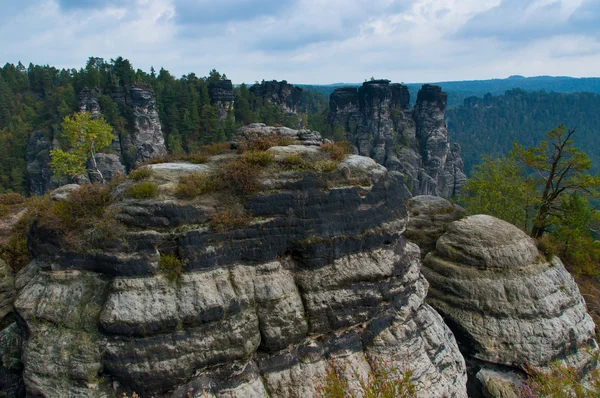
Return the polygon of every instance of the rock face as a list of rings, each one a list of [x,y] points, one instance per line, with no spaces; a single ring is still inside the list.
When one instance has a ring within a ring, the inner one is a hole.
[[[284,80],[280,82],[274,80],[272,81],[264,81],[260,84],[258,83],[249,88],[249,89],[255,96],[277,105],[285,112],[295,114],[298,106],[302,97],[302,89],[293,85],[289,84]]]
[[[449,202],[448,200],[435,196],[421,195],[423,196],[416,196],[407,201],[407,208],[409,216],[406,233],[407,238],[417,244],[421,250],[421,256],[425,257],[429,252],[434,250],[438,239],[445,233],[449,224],[457,220],[467,216],[467,212],[460,206]]]
[[[204,165],[153,164],[151,179],[158,184],[159,198],[150,200],[115,199],[114,211],[129,228],[126,236],[116,245],[85,253],[66,253],[48,233],[35,229],[32,249],[42,268],[19,293],[14,306],[28,331],[23,344],[23,378],[29,395],[57,396],[110,396],[135,391],[142,396],[245,397],[312,397],[330,366],[352,378],[355,372],[365,376],[376,359],[412,372],[419,397],[466,397],[466,368],[453,336],[440,317],[424,300],[428,284],[420,272],[420,249],[404,237],[405,201],[410,196],[402,181],[370,159],[350,155],[336,171],[322,173],[273,165],[260,172],[262,191],[239,199],[211,191],[190,201],[176,200],[171,191],[179,176],[191,172],[211,174],[236,154],[217,155]],[[250,215],[250,222],[217,233],[210,221],[224,209],[236,209]],[[184,262],[178,280],[167,279],[159,264],[169,253]],[[329,156],[313,145],[303,153],[309,160]],[[369,183],[351,184],[346,172],[363,175]],[[286,152],[273,146],[272,153]]]
[[[128,169],[132,169],[140,163],[165,154],[167,153],[163,135],[154,93],[151,89],[142,87],[132,86],[129,90],[126,100],[127,106],[132,107],[133,131],[121,138],[121,148],[125,158]]]
[[[59,182],[54,176],[49,164],[50,160],[50,151],[54,146],[50,138],[40,131],[36,131],[31,135],[27,145],[26,154],[27,168],[29,180],[29,190],[34,195],[42,195],[51,190],[59,186]]]
[[[218,111],[218,117],[220,121],[226,120],[229,112],[233,110],[234,100],[235,98],[233,86],[231,80],[218,80],[220,81],[212,82],[209,86],[209,93],[211,100],[211,104],[217,107]]]
[[[237,132],[237,142],[247,142],[257,138],[275,135],[291,139],[305,146],[319,146],[324,142],[319,132],[303,129],[298,130],[285,127],[279,127],[267,126],[262,123],[254,123],[240,128]]]
[[[573,279],[556,256],[547,261],[529,237],[513,225],[489,216],[478,215],[451,222],[446,233],[438,239],[435,250],[425,257],[423,272],[431,286],[427,301],[441,313],[456,335],[463,353],[472,366],[485,369],[490,366],[498,365],[517,371],[528,364],[542,369],[557,360],[583,371],[596,366],[593,358],[585,349],[598,350],[594,335],[594,324],[586,309],[585,303]],[[507,378],[496,377],[487,370],[477,379],[506,383]]]
[[[329,121],[335,131],[340,129],[345,133],[347,140],[355,145],[359,154],[371,157],[390,170],[403,173],[412,193],[416,195],[434,195],[450,197],[457,193],[466,180],[464,173],[458,144],[454,144],[451,149],[443,114],[446,104],[446,96],[438,86],[424,85],[419,93],[414,110],[410,110],[410,95],[406,86],[399,84],[390,84],[390,80],[374,80],[364,83],[360,88],[346,87],[336,89],[330,98],[330,108]]]

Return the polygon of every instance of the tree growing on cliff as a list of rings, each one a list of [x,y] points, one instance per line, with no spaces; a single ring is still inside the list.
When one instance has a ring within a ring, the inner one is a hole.
[[[88,112],[80,112],[65,117],[62,123],[63,133],[63,137],[66,144],[66,150],[60,149],[53,149],[50,151],[51,159],[50,165],[57,174],[75,177],[87,171],[97,174],[103,184],[106,181],[98,167],[96,157],[97,152],[109,146],[113,139],[112,128],[103,118],[96,119],[92,119]],[[87,170],[86,165],[89,158],[91,165],[91,169]]]

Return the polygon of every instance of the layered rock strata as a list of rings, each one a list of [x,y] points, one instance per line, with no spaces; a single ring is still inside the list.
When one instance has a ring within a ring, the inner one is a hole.
[[[340,128],[345,134],[347,139],[356,146],[359,154],[371,157],[390,170],[403,172],[413,195],[436,195],[447,197],[456,195],[466,180],[460,155],[460,146],[456,144],[450,145],[444,115],[446,96],[438,86],[424,85],[419,93],[414,110],[410,110],[410,95],[407,87],[401,84],[390,84],[390,80],[374,80],[366,82],[359,88],[347,87],[336,89],[330,98],[330,106],[329,121],[335,131]]]
[[[431,286],[427,301],[441,313],[456,335],[462,352],[473,367],[484,369],[484,373],[476,375],[479,382],[490,384],[507,383],[526,366],[544,368],[558,360],[583,372],[597,366],[592,354],[598,347],[595,338],[593,321],[587,312],[585,303],[573,279],[556,256],[547,259],[538,250],[533,240],[513,225],[490,216],[476,215],[453,222],[437,242],[436,248],[425,257],[423,272]]]
[[[49,231],[37,230],[32,233],[32,247],[42,268],[20,292],[14,306],[28,331],[23,344],[24,381],[29,395],[59,396],[108,396],[135,391],[142,396],[311,397],[331,366],[353,379],[354,372],[365,376],[375,359],[412,372],[419,397],[466,397],[465,365],[452,334],[435,311],[424,302],[428,284],[420,273],[420,249],[404,238],[405,200],[410,196],[403,183],[370,159],[350,155],[336,170],[324,173],[286,167],[277,162],[260,171],[262,191],[239,199],[211,191],[188,201],[174,199],[173,190],[179,176],[191,173],[211,174],[238,154],[217,155],[204,165],[174,163],[153,165],[151,180],[160,186],[156,200],[117,199],[112,207],[129,230],[123,239],[96,252],[76,253],[63,250]],[[251,216],[249,223],[217,232],[210,220],[228,208]],[[159,261],[170,253],[184,262],[178,281],[166,279]],[[296,146],[308,164],[328,157],[317,146]],[[362,185],[353,184],[347,173],[363,176]],[[285,146],[268,149],[277,156]]]

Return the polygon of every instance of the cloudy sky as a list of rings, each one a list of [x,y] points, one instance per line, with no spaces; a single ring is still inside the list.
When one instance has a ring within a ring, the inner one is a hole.
[[[30,62],[68,68],[83,66],[90,55],[108,59],[122,56],[129,59],[136,68],[164,67],[177,76],[192,72],[204,76],[213,68],[225,73],[236,83],[267,79],[285,79],[294,83],[361,82],[372,76],[400,82],[419,82],[495,78],[518,74],[528,76],[543,75],[600,76],[600,0],[75,0],[0,0],[0,63]]]

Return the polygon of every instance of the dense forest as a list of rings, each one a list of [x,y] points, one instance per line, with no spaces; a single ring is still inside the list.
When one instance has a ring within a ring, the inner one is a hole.
[[[327,134],[327,128],[324,115],[328,107],[328,98],[313,91],[304,90],[298,108],[301,117],[290,117],[281,110],[278,105],[254,96],[244,83],[234,88],[234,106],[223,119],[219,119],[217,107],[211,103],[209,88],[211,84],[227,77],[213,69],[207,77],[199,77],[192,73],[177,78],[162,68],[157,72],[152,68],[148,73],[134,68],[128,60],[121,57],[107,61],[101,58],[91,57],[82,69],[59,69],[46,65],[7,64],[0,69],[0,166],[0,193],[13,191],[27,194],[26,177],[27,173],[26,154],[28,140],[33,132],[40,131],[53,140],[60,136],[60,124],[63,118],[78,109],[77,96],[85,87],[95,91],[104,116],[119,135],[126,134],[130,126],[129,109],[115,102],[115,93],[126,93],[131,84],[146,86],[154,90],[159,114],[168,149],[173,153],[195,151],[199,145],[231,139],[240,125],[256,122],[297,127],[303,122],[305,126],[317,129]]]
[[[545,133],[562,123],[569,128],[576,129],[574,139],[577,146],[581,148],[591,157],[594,172],[600,172],[600,95],[593,93],[528,92],[520,89],[513,89],[500,96],[487,95],[483,98],[467,98],[464,105],[446,110],[446,116],[452,140],[461,144],[465,170],[469,174],[472,170],[473,166],[481,162],[482,155],[495,156],[505,154],[511,149],[515,140],[526,146],[533,146],[543,139]]]

